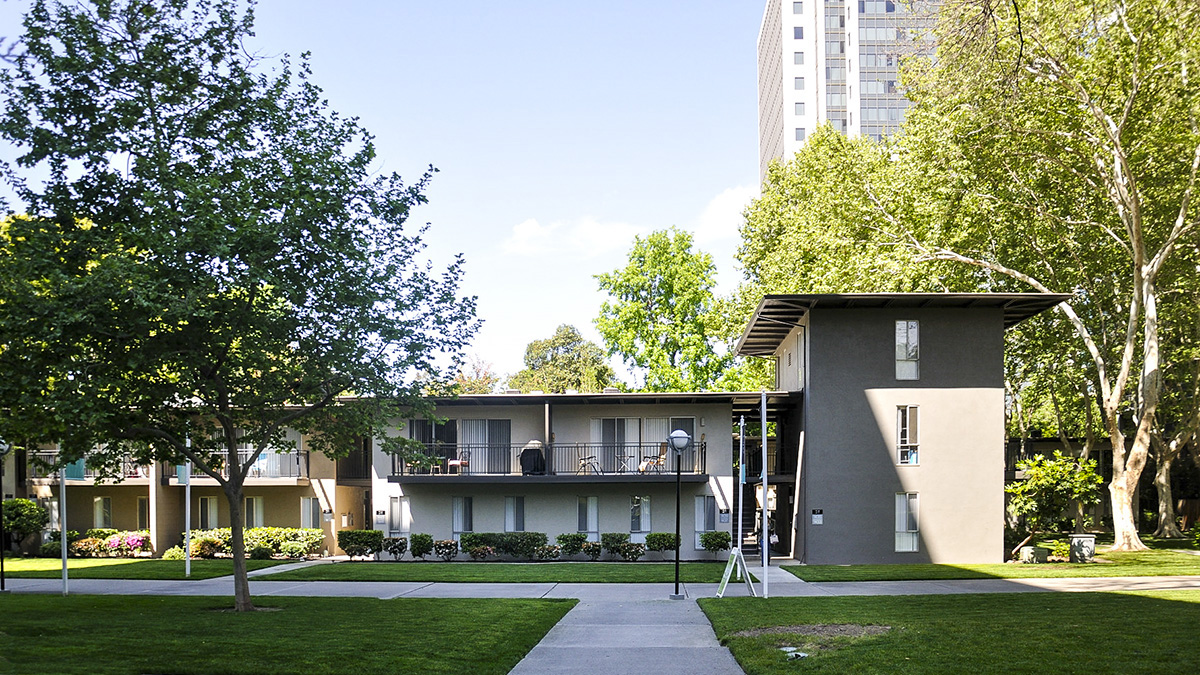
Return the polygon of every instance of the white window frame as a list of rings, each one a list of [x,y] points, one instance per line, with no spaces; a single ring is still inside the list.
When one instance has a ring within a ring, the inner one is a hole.
[[[588,541],[598,542],[600,538],[599,525],[599,519],[598,496],[580,496],[578,499],[578,532],[586,534]]]
[[[695,519],[694,546],[696,550],[702,550],[701,535],[717,529],[717,512],[716,497],[712,495],[696,495],[695,500]]]
[[[410,498],[405,496],[394,496],[390,498],[389,523],[389,532],[394,536],[409,536],[412,522]]]
[[[459,541],[462,533],[467,532],[473,532],[473,498],[469,496],[457,496],[452,498],[452,531],[454,540]]]
[[[525,532],[525,519],[524,496],[505,496],[505,532]]]
[[[260,496],[246,496],[244,502],[244,522],[247,529],[254,527],[265,527],[264,508],[264,498]]]
[[[323,528],[323,510],[319,498],[315,497],[301,497],[301,528]]]
[[[631,495],[630,500],[630,542],[645,544],[646,535],[651,531],[651,497],[647,495]]]
[[[112,498],[108,496],[97,496],[93,498],[93,527],[96,528],[112,529]]]
[[[919,321],[913,320],[897,320],[895,324],[895,344],[896,380],[914,381],[920,379],[919,358],[920,354],[919,343]]]
[[[895,494],[895,552],[919,552],[919,502],[918,493],[912,492],[900,492]]]
[[[198,529],[217,529],[219,526],[219,510],[217,497],[213,496],[202,496],[198,498]]]
[[[919,436],[920,424],[919,405],[902,405],[897,407],[897,414],[896,441],[897,451],[896,460],[898,465],[919,465]]]

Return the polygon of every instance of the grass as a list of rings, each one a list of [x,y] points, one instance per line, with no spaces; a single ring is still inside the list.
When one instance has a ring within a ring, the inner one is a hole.
[[[394,562],[346,562],[320,565],[259,577],[260,580],[317,581],[473,582],[478,583],[660,583],[674,581],[674,567],[672,563],[579,562],[557,563],[478,563],[456,562],[452,563]],[[726,563],[680,563],[680,580],[686,583],[719,583]]]
[[[938,673],[1043,672],[1048,669],[1085,673],[1135,673],[1200,672],[1200,649],[1195,640],[1195,626],[1200,620],[1200,591],[1131,593],[1060,593],[915,596],[699,599],[699,603],[711,621],[719,639],[729,647],[743,669],[751,675],[779,673]],[[804,636],[796,626],[832,625],[890,626],[882,635],[855,637]],[[783,633],[736,636],[738,632],[773,626],[794,628]],[[790,662],[780,647],[795,647],[810,656]]]
[[[0,673],[374,673],[379,672],[444,673],[507,673],[577,601],[573,600],[486,599],[258,598],[258,607],[276,610],[234,614],[230,598],[196,597],[12,595],[0,598],[4,618],[0,641]]]
[[[199,580],[231,575],[233,571],[233,561],[229,559],[198,559],[192,561],[190,577],[184,577],[185,561],[138,558],[68,558],[68,573],[70,578],[79,579],[182,580],[186,579]],[[51,558],[5,558],[5,576],[12,578],[61,578],[61,559]],[[265,560],[246,560],[247,570],[252,571],[292,561]]]
[[[955,565],[939,564],[782,566],[785,570],[806,581],[876,581],[1011,578],[1120,577],[1153,576],[1183,576],[1200,575],[1200,556],[1165,549],[1140,552],[1098,552],[1097,556],[1112,562],[1024,564],[972,564]]]

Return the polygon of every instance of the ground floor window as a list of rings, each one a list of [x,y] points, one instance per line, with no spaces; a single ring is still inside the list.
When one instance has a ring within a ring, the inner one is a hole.
[[[390,497],[389,524],[389,529],[393,536],[407,536],[411,530],[411,509],[409,497]]]
[[[505,532],[521,532],[525,531],[524,507],[524,500],[523,496],[510,496],[505,498]]]
[[[323,514],[319,498],[313,497],[301,497],[301,528],[321,528],[323,520],[322,515]]]
[[[918,504],[918,495],[914,493],[896,493],[895,498],[895,552],[915,552],[919,550]]]
[[[588,541],[599,541],[598,504],[598,496],[582,496],[578,498],[578,532],[586,534]]]
[[[139,530],[149,530],[149,498],[139,496],[137,500],[138,518],[138,522],[137,526]]]
[[[245,528],[261,527],[265,526],[264,515],[264,501],[262,497],[245,497]]]
[[[453,537],[455,541],[459,540],[462,533],[473,531],[473,497],[452,497],[452,521]]]
[[[645,536],[651,529],[650,496],[633,495],[630,501],[630,540],[634,543],[645,543]]]
[[[701,535],[705,533],[716,529],[717,515],[717,510],[715,496],[708,495],[695,497],[695,549],[700,551],[703,547],[701,543]]]
[[[93,523],[93,527],[109,529],[113,528],[112,521],[112,502],[111,497],[93,497],[93,508],[94,514]]]
[[[199,497],[198,519],[199,529],[214,529],[218,527],[218,501],[216,497]]]

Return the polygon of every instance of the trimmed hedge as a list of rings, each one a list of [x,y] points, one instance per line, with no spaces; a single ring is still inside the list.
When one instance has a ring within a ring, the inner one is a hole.
[[[435,553],[445,561],[448,562],[459,554],[459,543],[450,538],[449,540],[441,540],[435,541],[433,545]]]
[[[317,528],[256,527],[244,529],[244,543],[247,553],[255,548],[263,546],[270,548],[273,554],[283,554],[283,544],[287,542],[295,542],[302,545],[306,554],[314,554],[320,551],[324,540],[324,530]],[[196,539],[211,539],[216,545],[216,553],[231,553],[231,528],[217,528],[209,530],[192,530],[193,543]],[[181,532],[181,543],[186,535]],[[288,549],[294,551],[294,546]]]
[[[723,531],[709,531],[701,534],[700,538],[700,542],[703,548],[711,553],[715,553],[719,551],[731,548],[731,536],[729,532]]]
[[[337,532],[337,543],[351,558],[372,556],[383,549],[384,532],[377,530],[342,530]]]
[[[600,534],[600,542],[604,552],[615,556],[620,555],[622,546],[629,543],[630,537],[629,533],[621,532],[609,532]]]
[[[413,557],[422,559],[433,552],[433,539],[431,535],[423,533],[419,533],[411,535],[410,550]]]
[[[408,548],[408,539],[404,537],[396,537],[392,538],[384,538],[383,550],[397,559],[403,556]]]
[[[571,533],[565,533],[557,535],[556,541],[561,550],[561,554],[565,556],[575,555],[582,551],[583,544],[587,541],[587,533],[573,532]]]
[[[541,532],[510,532],[498,533],[476,532],[467,532],[460,535],[460,542],[463,550],[468,551],[475,548],[490,547],[498,554],[528,559],[534,559],[537,548],[548,545],[548,538],[546,534]]]
[[[647,534],[645,546],[648,551],[662,552],[675,550],[677,538],[673,532],[652,532]]]
[[[600,558],[602,551],[602,545],[598,542],[594,542],[586,541],[582,546],[582,553],[588,556],[591,561],[596,561]]]

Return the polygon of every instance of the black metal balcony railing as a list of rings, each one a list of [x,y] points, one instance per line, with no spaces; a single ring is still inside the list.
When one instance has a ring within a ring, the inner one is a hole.
[[[38,453],[30,457],[27,477],[31,479],[57,479],[57,471],[48,471],[44,466],[56,460],[56,454]],[[101,477],[101,472],[94,468],[86,466],[85,460],[81,459],[65,466],[65,479],[70,480],[94,480]],[[147,478],[151,475],[150,468],[146,465],[139,464],[130,457],[126,457],[122,460],[120,475],[126,479],[139,478]]]
[[[594,443],[563,443],[538,447],[503,444],[455,444],[431,443],[424,445],[419,457],[407,462],[399,457],[393,458],[392,475],[415,474],[519,475],[626,475],[676,472],[675,453],[667,448],[665,443],[618,444]],[[680,455],[680,471],[687,474],[706,474],[706,443],[695,443]]]
[[[303,478],[308,476],[308,453],[297,452],[278,453],[267,451],[262,453],[250,467],[247,473],[247,479],[266,478]],[[164,466],[164,476],[175,478],[182,482],[187,472],[186,465]],[[191,474],[193,478],[211,478],[205,473],[193,464]],[[239,451],[239,463],[245,463],[252,453],[248,451]],[[221,466],[220,472],[223,477],[229,476],[225,466]]]

